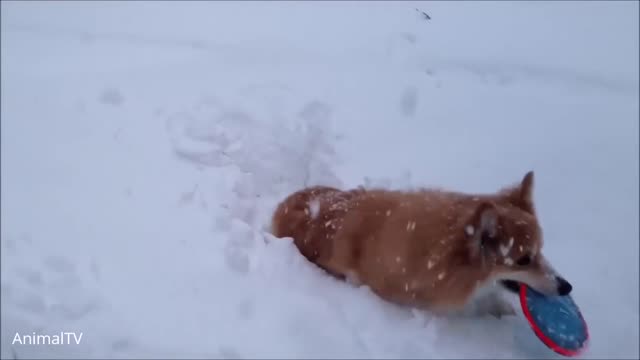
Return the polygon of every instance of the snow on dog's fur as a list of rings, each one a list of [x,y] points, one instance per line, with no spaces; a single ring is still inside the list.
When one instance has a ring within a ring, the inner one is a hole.
[[[476,314],[490,313],[497,316],[514,313],[512,306],[501,297],[498,290],[505,288],[515,291],[518,282],[525,283],[542,293],[565,295],[571,291],[571,285],[554,271],[542,254],[543,240],[533,201],[533,172],[528,172],[518,185],[512,186],[493,194],[473,194],[425,189],[414,191],[365,190],[361,188],[345,191],[329,187],[318,186],[306,188],[289,195],[277,208],[272,218],[272,231],[275,236],[292,238],[299,251],[310,261],[334,275],[356,284],[366,285],[383,299],[399,304],[412,306],[438,313],[460,312],[473,308]]]

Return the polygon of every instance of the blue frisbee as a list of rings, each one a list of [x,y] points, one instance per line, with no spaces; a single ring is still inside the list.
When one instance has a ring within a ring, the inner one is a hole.
[[[578,307],[570,295],[562,296],[546,296],[524,284],[520,284],[520,303],[524,314],[536,336],[549,348],[560,355],[570,357],[580,355],[588,344],[589,334],[587,325]]]

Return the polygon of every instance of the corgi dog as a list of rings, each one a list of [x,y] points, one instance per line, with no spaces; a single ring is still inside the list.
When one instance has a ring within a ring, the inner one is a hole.
[[[523,283],[546,295],[569,295],[572,285],[556,272],[542,254],[543,236],[533,201],[534,174],[530,170],[517,185],[512,185],[490,194],[471,194],[435,189],[408,191],[360,188],[345,190],[322,186],[309,187],[290,194],[274,210],[271,227],[272,234],[279,238],[292,238],[295,245],[304,257],[330,274],[356,285],[365,285],[381,298],[390,302],[422,309],[437,314],[450,314],[470,311],[477,315],[515,315],[513,305],[504,298],[505,289],[517,293],[519,283]]]

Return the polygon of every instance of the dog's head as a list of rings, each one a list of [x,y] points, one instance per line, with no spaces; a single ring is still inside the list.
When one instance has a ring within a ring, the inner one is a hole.
[[[538,222],[533,201],[533,172],[528,172],[517,186],[506,189],[498,194],[494,199],[479,201],[477,206],[465,229],[469,243],[471,256],[482,267],[489,270],[492,281],[498,281],[506,288],[514,292],[518,292],[518,283],[524,283],[545,295],[568,295],[573,287],[553,269],[542,254],[543,240],[542,231]]]

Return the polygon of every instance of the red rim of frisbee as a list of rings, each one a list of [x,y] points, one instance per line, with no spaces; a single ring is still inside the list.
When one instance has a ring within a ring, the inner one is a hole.
[[[589,334],[587,325],[580,311],[578,309],[578,313],[585,328],[586,335],[586,339],[582,347],[576,350],[563,348],[547,336],[538,325],[534,322],[533,317],[528,308],[526,298],[527,286],[524,284],[520,284],[520,303],[524,314],[535,334],[545,345],[558,354],[569,357],[577,356],[583,353],[587,346],[589,338]]]

